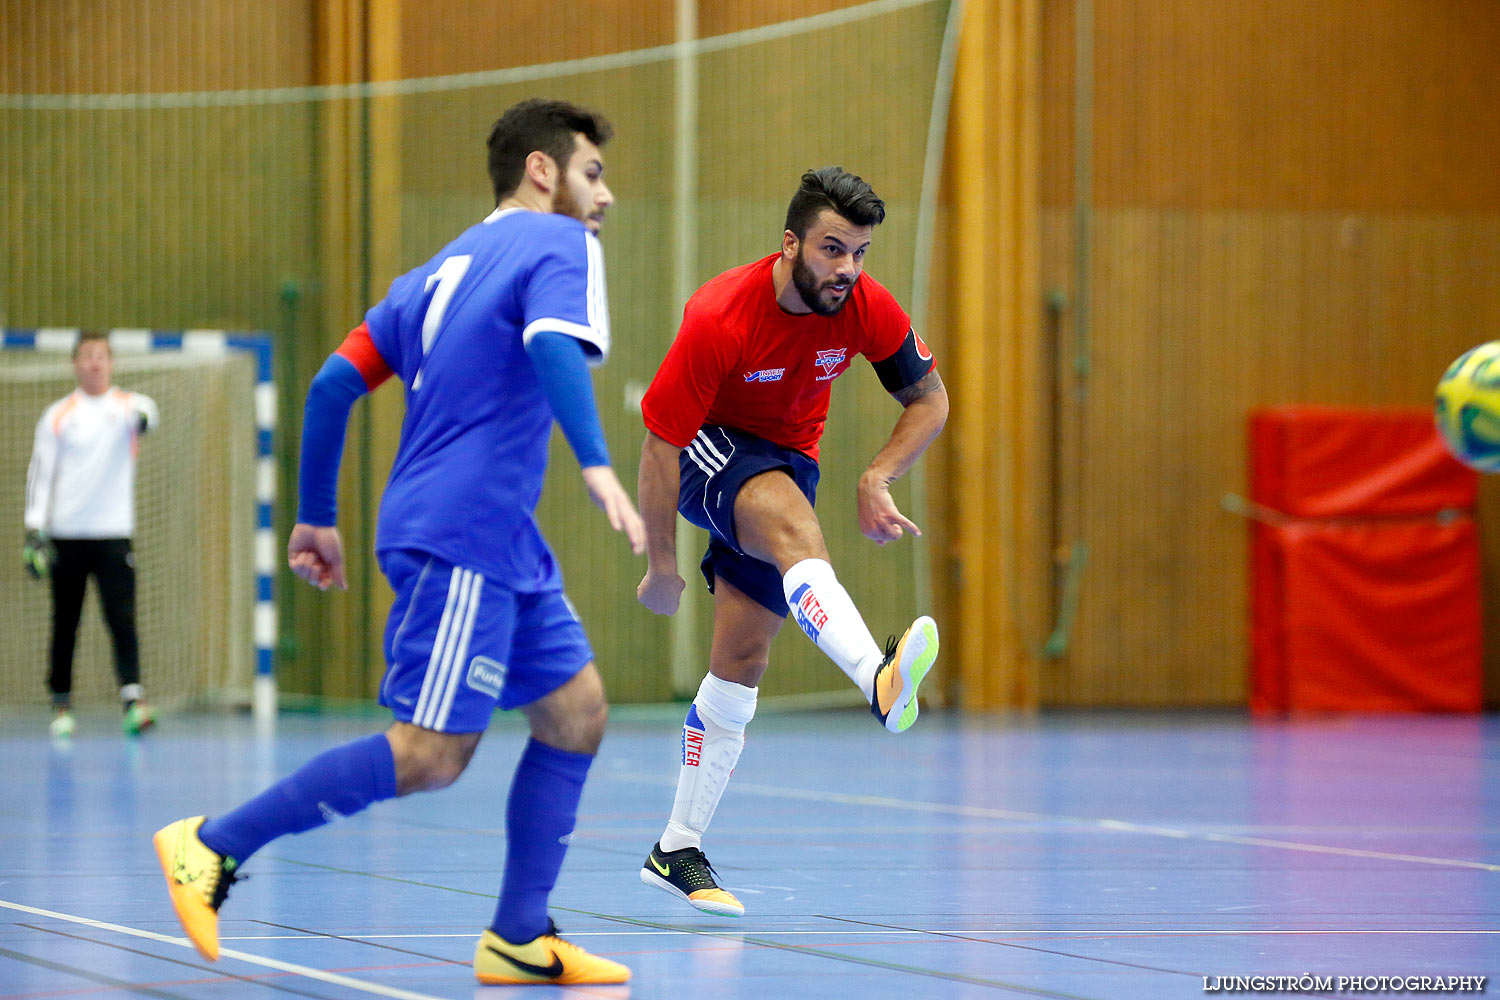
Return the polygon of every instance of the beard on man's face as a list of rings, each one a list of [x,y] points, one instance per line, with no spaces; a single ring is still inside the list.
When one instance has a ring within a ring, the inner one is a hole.
[[[806,264],[801,246],[794,260],[792,270],[792,281],[803,302],[810,310],[819,315],[831,317],[839,313],[848,300],[848,293],[830,303],[823,302],[822,293],[826,288],[838,283],[834,278],[819,284],[810,267]]]
[[[565,182],[561,182],[554,192],[551,207],[553,213],[567,216],[582,221],[583,215],[580,206]]]

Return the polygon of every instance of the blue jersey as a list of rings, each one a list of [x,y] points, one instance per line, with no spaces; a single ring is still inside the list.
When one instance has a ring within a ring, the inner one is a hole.
[[[385,298],[365,315],[374,348],[406,387],[406,410],[399,447],[381,504],[376,551],[416,549],[477,570],[519,592],[560,587],[559,571],[534,517],[544,479],[553,414],[524,345],[541,331],[556,331],[580,340],[592,364],[602,363],[610,346],[602,250],[596,237],[578,220],[557,214],[501,209],[465,232],[425,264],[395,280]]]

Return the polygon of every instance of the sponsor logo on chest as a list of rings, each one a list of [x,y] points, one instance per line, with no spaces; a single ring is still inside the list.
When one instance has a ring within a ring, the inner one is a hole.
[[[841,373],[838,367],[844,364],[847,352],[847,348],[817,350],[814,364],[825,373],[816,377],[817,381],[831,380]]]
[[[774,368],[744,373],[744,381],[748,383],[755,382],[773,382],[781,380],[785,372],[785,368]]]

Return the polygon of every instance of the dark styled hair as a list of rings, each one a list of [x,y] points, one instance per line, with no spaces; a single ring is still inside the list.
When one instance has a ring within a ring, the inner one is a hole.
[[[824,209],[831,208],[844,218],[857,225],[878,226],[885,218],[885,203],[863,179],[836,166],[827,166],[803,173],[798,191],[792,198],[787,212],[785,228],[802,240],[811,224]]]
[[[613,135],[613,127],[600,113],[559,100],[532,98],[520,102],[510,108],[495,122],[488,139],[488,169],[497,204],[515,192],[521,183],[527,157],[534,151],[540,151],[551,157],[561,169],[566,169],[575,147],[574,134],[580,133],[597,146],[602,146]]]
[[[100,330],[82,330],[72,352],[72,356],[76,358],[84,345],[89,342],[102,341],[113,357],[113,351],[109,341],[107,332]]]

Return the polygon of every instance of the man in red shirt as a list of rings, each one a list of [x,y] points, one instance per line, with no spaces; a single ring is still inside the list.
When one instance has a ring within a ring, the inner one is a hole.
[[[686,305],[682,326],[642,402],[647,433],[639,473],[639,501],[647,535],[648,572],[637,588],[640,601],[658,615],[675,613],[685,584],[676,569],[674,508],[711,535],[701,568],[714,597],[714,629],[709,670],[685,718],[679,783],[670,821],[642,867],[642,882],[673,892],[704,912],[740,917],[744,905],[717,884],[700,842],[742,749],[772,642],[788,615],[856,683],[887,730],[902,733],[918,716],[917,690],[938,655],[937,624],[923,615],[882,652],[834,572],[814,508],[818,452],[832,383],[860,353],[868,357],[886,390],[904,407],[888,441],[859,478],[858,518],[864,535],[880,545],[920,531],[894,504],[888,485],[907,471],[941,430],[948,414],[947,396],[931,354],[890,292],[862,271],[874,227],[885,217],[884,203],[862,179],[833,166],[805,173],[790,204],[779,253],[721,274],[700,288]]]

